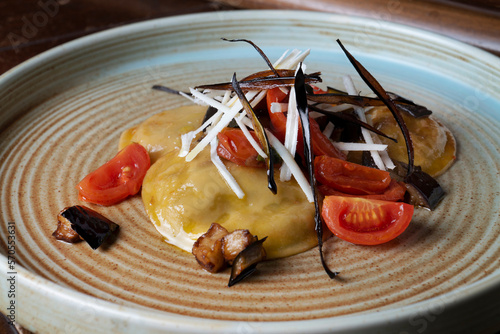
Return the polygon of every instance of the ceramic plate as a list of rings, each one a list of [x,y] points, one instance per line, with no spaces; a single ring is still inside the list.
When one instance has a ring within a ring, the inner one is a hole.
[[[16,321],[29,329],[42,333],[154,333],[163,332],[292,333],[354,332],[421,333],[467,330],[488,332],[497,329],[500,304],[500,249],[499,198],[500,59],[474,48],[430,33],[380,21],[310,12],[278,11],[241,11],[191,15],[150,21],[114,29],[73,41],[29,60],[0,77],[0,124],[1,244],[2,286],[1,308],[4,313],[14,300]],[[93,252],[85,243],[72,245],[57,241],[52,236],[59,210],[79,203],[75,186],[82,177],[116,154],[120,132],[161,111],[190,103],[183,98],[152,90],[151,85],[162,84],[181,90],[201,83],[227,81],[235,71],[242,76],[267,67],[249,44],[222,42],[221,37],[251,39],[274,60],[287,49],[312,49],[306,62],[308,71],[322,71],[325,84],[341,87],[341,75],[350,74],[362,93],[369,93],[335,42],[337,38],[390,90],[429,107],[454,133],[458,142],[458,161],[439,181],[448,194],[436,211],[417,210],[411,225],[398,239],[380,246],[362,248],[332,237],[324,246],[328,265],[341,272],[340,279],[330,280],[321,267],[317,248],[298,255],[259,265],[259,273],[241,284],[227,288],[228,272],[212,275],[199,268],[192,256],[165,243],[147,218],[139,196],[133,197],[115,206],[94,208],[120,225],[120,232],[113,246]],[[10,268],[9,251],[17,262]],[[13,287],[16,295],[6,294]]]

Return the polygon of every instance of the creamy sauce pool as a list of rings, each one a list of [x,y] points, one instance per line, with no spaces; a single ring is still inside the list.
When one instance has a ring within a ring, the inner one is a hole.
[[[146,212],[158,231],[164,236],[167,242],[191,253],[193,242],[215,222],[221,224],[230,232],[236,229],[247,229],[259,238],[268,237],[264,245],[269,258],[285,257],[305,251],[317,245],[317,238],[314,226],[314,205],[306,200],[305,196],[295,181],[281,182],[276,174],[278,194],[274,196],[267,187],[267,179],[266,170],[239,166],[229,162],[224,162],[246,195],[243,199],[238,199],[211,162],[208,147],[191,162],[186,162],[184,158],[177,157],[181,144],[180,135],[199,127],[207,107],[190,106],[166,111],[152,117],[141,124],[123,133],[120,142],[120,148],[133,141],[142,144],[150,153],[153,163],[144,180],[142,190],[142,196]]]

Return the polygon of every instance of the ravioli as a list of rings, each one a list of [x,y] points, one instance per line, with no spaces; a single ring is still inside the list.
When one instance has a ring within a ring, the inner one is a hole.
[[[268,258],[281,258],[302,252],[317,245],[317,238],[314,221],[314,205],[308,202],[302,190],[294,180],[287,182],[279,182],[279,175],[275,175],[279,194],[275,195],[267,188],[267,175],[265,169],[239,166],[230,162],[224,162],[245,193],[245,197],[241,200],[234,194],[211,161],[208,147],[191,162],[177,156],[181,145],[180,135],[199,127],[207,107],[189,106],[165,111],[153,116],[142,123],[122,133],[120,140],[120,149],[133,141],[142,144],[150,154],[152,164],[143,182],[142,195],[145,209],[152,223],[167,242],[189,252],[197,238],[208,230],[213,221],[221,224],[230,232],[237,229],[246,229],[260,238],[268,237],[264,244]]]
[[[181,145],[180,135],[196,129],[200,126],[207,107],[201,106],[193,105],[191,106],[185,106],[178,108],[167,110],[152,116],[142,123],[123,132],[120,137],[119,146],[120,150],[132,142],[137,142],[146,148],[150,155],[151,163],[153,163],[163,155],[175,149],[180,149]]]
[[[281,258],[302,252],[317,245],[317,238],[314,226],[314,205],[308,202],[303,192],[295,181],[283,182],[277,180],[278,194],[274,195],[267,187],[267,177],[265,169],[238,166],[227,162],[228,168],[247,196],[240,200],[227,185],[211,161],[208,150],[204,150],[192,161],[188,163],[182,158],[178,157],[176,151],[168,153],[151,166],[143,182],[142,197],[145,208],[151,220],[159,232],[165,237],[166,241],[190,252],[195,240],[208,229],[213,222],[219,223],[229,231],[237,229],[247,229],[259,238],[268,237],[264,244],[268,258]]]
[[[414,152],[414,164],[421,167],[423,171],[434,177],[441,175],[452,165],[456,158],[456,142],[454,136],[448,128],[431,116],[418,118],[412,117],[404,113],[401,113],[409,130],[413,142]],[[386,108],[374,108],[367,113],[367,119],[371,122],[373,126],[387,135],[397,140],[397,143],[383,137],[379,137],[383,143],[388,145],[388,150],[389,156],[393,159],[407,163],[408,161],[405,141],[401,131],[390,111]]]

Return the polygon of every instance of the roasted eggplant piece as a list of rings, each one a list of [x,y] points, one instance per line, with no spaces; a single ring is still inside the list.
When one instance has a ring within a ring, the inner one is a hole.
[[[58,221],[57,228],[52,235],[58,240],[64,241],[70,243],[75,243],[79,242],[83,240],[76,231],[72,228],[72,224],[67,218],[63,217],[61,213],[69,208],[65,208],[64,210],[59,213],[57,217]]]
[[[230,287],[234,285],[249,276],[256,271],[257,264],[263,261],[266,257],[266,253],[262,243],[268,238],[266,237],[253,243],[247,247],[237,255],[233,262],[230,279],[228,285]]]
[[[199,264],[206,270],[212,273],[215,273],[225,269],[228,264],[232,264],[232,270],[229,282],[230,287],[247,277],[255,271],[257,263],[266,259],[266,252],[262,245],[266,238],[259,240],[247,230],[236,230],[230,233],[222,226],[217,223],[212,223],[208,231],[198,238],[193,247],[192,252]]]
[[[212,273],[215,273],[225,268],[227,264],[224,258],[222,248],[222,239],[229,234],[227,230],[224,227],[217,223],[212,223],[208,231],[198,238],[194,244],[192,250],[192,252],[199,264],[206,270]]]
[[[258,239],[247,230],[240,229],[234,231],[223,237],[222,242],[222,248],[224,259],[230,264],[232,264],[237,255],[251,244]]]
[[[407,176],[405,173],[407,169],[407,165],[405,163],[398,161],[394,161],[396,167],[391,173],[391,177],[395,178],[396,180],[403,181],[407,190],[405,198],[405,202],[417,206],[427,208],[431,210],[434,210],[445,195],[445,192],[438,182],[430,175],[426,173],[418,166],[416,166],[411,174]]]
[[[434,210],[445,195],[444,191],[437,181],[430,175],[420,170],[415,170],[405,178],[405,185],[410,196],[408,200],[410,204],[427,208],[431,210]]]
[[[58,214],[58,228],[53,234],[56,239],[68,242],[77,242],[80,238],[86,241],[94,250],[101,246],[104,242],[113,232],[119,228],[117,224],[95,211],[87,207],[78,205],[65,208]],[[76,233],[70,233],[69,228],[75,232]]]

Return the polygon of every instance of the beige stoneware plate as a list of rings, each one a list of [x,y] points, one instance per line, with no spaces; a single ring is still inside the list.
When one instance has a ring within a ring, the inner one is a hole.
[[[371,332],[398,333],[493,332],[498,329],[500,316],[499,132],[500,124],[500,59],[477,49],[427,32],[379,21],[309,12],[279,11],[237,11],[174,17],[126,26],[76,40],[29,60],[0,77],[0,213],[1,310],[5,313],[13,300],[16,306],[14,314],[19,323],[38,333],[197,333],[201,332],[250,333],[348,333]],[[85,243],[70,245],[51,238],[60,209],[79,203],[75,186],[82,177],[116,154],[120,132],[160,111],[190,103],[182,98],[150,89],[156,83],[182,90],[200,83],[227,81],[235,70],[241,77],[266,66],[250,45],[222,41],[220,37],[252,39],[274,60],[287,49],[312,49],[306,62],[308,71],[322,71],[325,84],[341,87],[341,75],[350,74],[363,93],[369,93],[335,42],[337,38],[389,89],[429,107],[454,133],[458,142],[458,160],[439,181],[449,194],[435,212],[418,210],[410,227],[398,239],[380,246],[362,248],[332,237],[324,246],[328,265],[341,272],[340,279],[330,280],[320,265],[317,248],[288,258],[261,264],[258,273],[241,284],[227,288],[228,272],[212,275],[199,268],[192,256],[163,242],[145,214],[140,197],[133,197],[113,207],[93,207],[120,225],[120,234],[111,246],[93,252]],[[9,251],[17,263],[9,267]],[[13,281],[15,296],[7,295]]]

